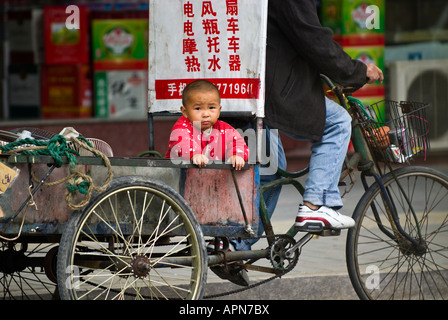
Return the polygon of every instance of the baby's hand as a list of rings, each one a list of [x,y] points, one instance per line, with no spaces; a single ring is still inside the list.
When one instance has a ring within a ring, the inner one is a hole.
[[[230,163],[231,161],[233,168],[234,166],[235,170],[241,170],[241,169],[245,164],[245,162],[243,158],[237,155],[233,155],[229,160]]]
[[[192,162],[196,165],[200,167],[205,167],[208,163],[209,159],[204,155],[200,154],[195,154],[192,158]]]

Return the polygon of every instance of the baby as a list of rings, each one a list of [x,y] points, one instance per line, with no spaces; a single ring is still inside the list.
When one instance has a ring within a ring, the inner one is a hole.
[[[168,149],[164,158],[177,158],[190,160],[196,165],[200,167],[206,166],[210,160],[222,160],[225,158],[235,169],[240,170],[248,159],[249,155],[249,150],[244,140],[238,132],[230,125],[222,121],[218,120],[221,109],[221,100],[218,88],[210,82],[205,80],[196,80],[187,85],[183,90],[181,111],[182,115],[177,121],[173,127],[170,137]]]

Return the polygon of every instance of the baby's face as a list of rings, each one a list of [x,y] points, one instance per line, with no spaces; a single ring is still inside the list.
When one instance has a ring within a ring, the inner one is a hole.
[[[190,93],[190,95],[187,101],[186,105],[181,107],[181,110],[184,116],[188,118],[193,124],[193,125],[199,129],[199,123],[201,131],[204,131],[212,127],[217,121],[219,117],[221,108],[219,96],[217,92],[209,90],[208,91],[198,90]]]

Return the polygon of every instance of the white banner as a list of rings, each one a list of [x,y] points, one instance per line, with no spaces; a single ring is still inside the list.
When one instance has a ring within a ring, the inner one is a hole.
[[[264,117],[264,85],[267,17],[267,0],[149,0],[149,112],[180,112],[182,90],[190,82],[196,79],[206,79],[216,84],[220,90],[222,99],[222,112],[231,111],[248,111],[260,117]]]

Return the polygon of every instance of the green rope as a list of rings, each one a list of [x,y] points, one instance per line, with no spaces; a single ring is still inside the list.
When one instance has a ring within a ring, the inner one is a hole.
[[[19,152],[25,155],[42,155],[51,156],[55,162],[55,166],[59,168],[62,166],[62,157],[65,156],[69,159],[69,163],[72,165],[76,164],[76,155],[79,155],[78,152],[72,149],[67,146],[67,142],[64,136],[60,135],[54,135],[51,139],[47,141],[28,138],[22,139],[8,144],[4,146],[0,146],[1,153],[6,153],[12,151]],[[26,146],[29,145],[34,145],[40,147],[45,147],[47,148],[32,150],[20,150],[19,146]]]
[[[49,140],[40,140],[29,138],[22,139],[8,144],[4,146],[0,146],[0,150],[4,153],[14,151],[26,155],[40,155],[51,156],[55,163],[55,167],[61,167],[63,163],[62,158],[64,156],[68,158],[70,171],[74,168],[77,162],[76,156],[80,154],[75,150],[69,147],[64,136],[60,135],[55,135]],[[67,188],[70,192],[74,192],[78,191],[82,194],[87,194],[91,182],[85,180],[79,183],[67,183]],[[22,150],[18,147],[25,146],[29,146],[32,145],[39,147],[45,147],[45,148],[29,150]],[[78,137],[78,139],[82,140],[91,147],[92,147],[91,143],[84,137]]]
[[[64,156],[68,158],[70,164],[76,164],[77,161],[75,156],[79,156],[79,153],[75,150],[69,147],[66,140],[64,136],[60,135],[55,135],[49,140],[40,140],[29,138],[22,139],[8,144],[3,146],[0,146],[0,150],[4,153],[10,152],[14,150],[15,152],[19,152],[25,155],[42,155],[51,156],[55,162],[55,166],[59,168],[62,166],[62,157]],[[34,145],[40,147],[47,147],[42,149],[30,150],[22,150],[18,147],[28,145]],[[82,140],[86,143],[92,148],[92,144],[84,137],[78,137],[79,140]]]
[[[83,182],[78,183],[77,184],[75,180],[75,184],[69,183],[67,183],[67,187],[68,191],[75,193],[78,191],[79,193],[83,194],[87,194],[89,190],[90,184],[90,182],[85,180],[81,181]]]

